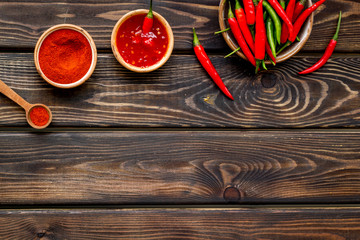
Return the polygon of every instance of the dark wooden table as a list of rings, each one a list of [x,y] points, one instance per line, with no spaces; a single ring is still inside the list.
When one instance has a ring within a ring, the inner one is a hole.
[[[358,0],[328,0],[317,10],[312,34],[304,49],[295,57],[255,76],[250,65],[236,56],[223,58],[230,51],[221,36],[212,34],[218,30],[218,0],[206,0],[154,1],[154,10],[163,15],[172,26],[175,37],[175,49],[169,61],[160,70],[147,74],[138,74],[128,71],[118,64],[110,49],[110,39],[112,28],[120,17],[130,10],[148,7],[147,1],[44,1],[11,1],[0,2],[0,79],[31,103],[41,102],[50,106],[53,112],[53,123],[45,131],[34,131],[26,123],[24,110],[0,94],[0,239],[296,239],[360,239],[360,21],[360,4]],[[98,64],[92,77],[82,86],[68,90],[57,89],[44,82],[36,71],[33,59],[33,50],[40,35],[51,26],[65,22],[81,26],[93,36],[98,49]],[[193,26],[226,84],[236,98],[232,102],[222,95],[199,64],[192,50],[192,30]],[[320,57],[334,31],[339,10],[343,10],[343,21],[336,52],[325,67],[311,75],[299,76],[297,72],[310,66]]]

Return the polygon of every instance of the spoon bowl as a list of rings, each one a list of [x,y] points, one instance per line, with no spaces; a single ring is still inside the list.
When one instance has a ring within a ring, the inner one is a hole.
[[[52,114],[50,110],[46,105],[37,103],[39,104],[30,104],[30,107],[26,109],[25,108],[26,114],[26,119],[29,125],[34,128],[37,129],[41,129],[45,128],[51,123],[52,119]],[[40,126],[35,124],[32,120],[30,116],[31,111],[36,107],[40,107],[45,109],[46,110],[49,117],[46,123],[46,124]]]

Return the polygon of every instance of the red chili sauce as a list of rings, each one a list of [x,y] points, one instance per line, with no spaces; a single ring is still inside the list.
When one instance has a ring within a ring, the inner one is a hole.
[[[154,16],[154,20],[153,25],[151,31],[145,34],[142,31],[142,25],[146,14],[138,14],[140,15],[135,15],[127,19],[119,28],[117,34],[116,41],[116,45],[121,56],[127,63],[137,67],[145,68],[153,65],[160,61],[164,56],[168,47],[168,37],[166,29],[160,21]]]

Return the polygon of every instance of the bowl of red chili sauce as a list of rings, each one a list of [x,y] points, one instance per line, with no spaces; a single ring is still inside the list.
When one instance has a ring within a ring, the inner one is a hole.
[[[139,9],[130,12],[124,15],[115,25],[112,33],[111,42],[112,50],[119,63],[129,70],[142,73],[154,71],[164,65],[170,57],[174,44],[174,39],[172,30],[168,22],[159,14],[153,11],[153,16],[154,20],[153,25],[150,31],[146,33],[142,33],[142,26],[145,18],[149,10]]]
[[[35,47],[34,54],[34,59],[36,68],[41,77],[50,84],[59,88],[71,88],[79,86],[87,80],[92,74],[95,68],[97,60],[97,52],[95,44],[91,36],[82,28],[71,24],[60,24],[50,28],[41,35]]]

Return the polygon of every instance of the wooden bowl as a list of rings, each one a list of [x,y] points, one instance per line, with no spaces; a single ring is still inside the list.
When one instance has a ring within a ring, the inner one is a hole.
[[[116,38],[118,30],[123,23],[129,18],[135,15],[142,14],[147,14],[149,10],[145,9],[140,9],[136,10],[133,10],[121,17],[114,27],[112,32],[111,41],[111,45],[113,53],[118,62],[123,66],[129,70],[140,73],[144,73],[153,71],[159,68],[165,64],[170,57],[173,50],[174,44],[174,38],[172,30],[169,24],[164,17],[157,13],[153,11],[153,16],[160,21],[165,28],[168,35],[168,45],[164,57],[158,62],[153,65],[144,68],[135,66],[127,63],[120,54],[118,49],[116,45]]]
[[[277,56],[276,61],[277,63],[282,62],[288,59],[300,51],[307,41],[310,36],[312,29],[313,23],[314,13],[312,13],[305,22],[303,26],[298,35],[300,39],[299,43],[296,41],[289,46],[285,49]],[[228,0],[221,0],[219,6],[219,21],[220,29],[223,30],[229,27],[227,20],[228,12]],[[233,51],[239,47],[237,42],[231,31],[227,31],[222,33],[223,37],[227,44]],[[246,60],[248,59],[245,56],[241,51],[237,51],[237,55]],[[308,0],[306,7],[310,7],[312,4],[311,0]],[[271,61],[266,61],[266,64],[271,64]],[[234,6],[231,7],[234,13]]]
[[[70,24],[60,24],[52,27],[47,30],[42,34],[37,43],[35,47],[34,54],[34,59],[36,68],[39,74],[45,81],[54,86],[60,88],[73,88],[78,86],[84,83],[92,74],[95,68],[97,61],[97,50],[94,42],[90,34],[80,27]],[[85,75],[82,78],[75,82],[67,84],[63,84],[55,82],[50,79],[45,75],[41,69],[39,62],[39,53],[41,46],[43,42],[46,38],[48,36],[55,31],[60,30],[62,29],[69,29],[74,30],[82,34],[88,41],[92,50],[92,61],[89,69]]]

